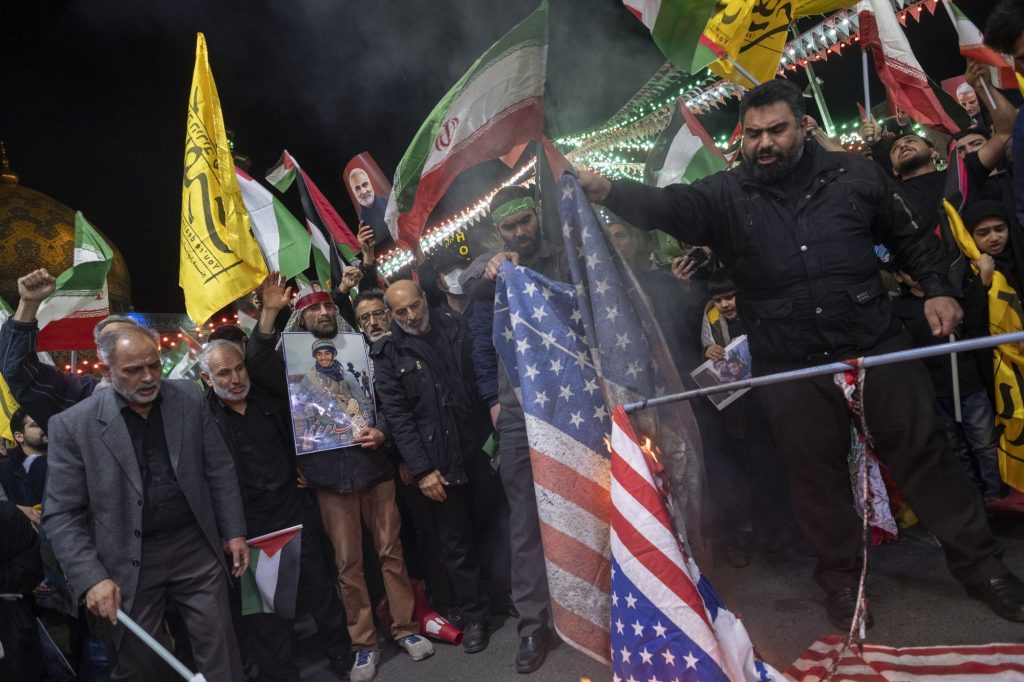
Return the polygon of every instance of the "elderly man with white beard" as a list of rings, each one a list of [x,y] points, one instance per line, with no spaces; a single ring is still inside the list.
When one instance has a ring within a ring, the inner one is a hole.
[[[251,538],[302,524],[298,597],[299,607],[311,614],[316,622],[321,644],[335,672],[346,674],[351,663],[349,639],[345,625],[345,616],[324,551],[322,529],[317,508],[306,492],[298,488],[295,453],[291,443],[288,404],[250,382],[241,345],[227,340],[214,340],[205,347],[199,359],[202,377],[209,387],[207,401],[216,423],[233,457],[243,498],[246,523]],[[298,680],[298,670],[291,649],[292,620],[273,614],[262,613],[245,616],[241,623],[251,641],[263,680]]]

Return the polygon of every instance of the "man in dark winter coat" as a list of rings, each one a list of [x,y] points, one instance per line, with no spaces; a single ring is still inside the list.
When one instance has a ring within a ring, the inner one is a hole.
[[[423,494],[435,503],[432,508],[438,523],[443,559],[467,624],[462,645],[469,654],[481,651],[488,645],[488,602],[481,585],[480,568],[470,512],[466,459],[478,453],[486,435],[478,425],[485,418],[474,387],[468,335],[463,321],[438,309],[429,309],[424,291],[412,280],[402,280],[389,286],[385,298],[392,317],[392,333],[378,340],[372,347],[376,390],[397,449]]]
[[[579,180],[591,201],[601,203],[641,228],[661,228],[682,241],[709,246],[734,271],[739,311],[748,335],[755,373],[765,374],[909,348],[909,338],[894,319],[873,246],[882,241],[918,282],[925,296],[924,312],[934,336],[947,336],[963,316],[947,277],[947,260],[938,240],[880,168],[860,155],[825,151],[805,133],[809,126],[800,89],[785,80],[774,80],[747,92],[740,109],[744,164],[737,170],[717,173],[691,185],[675,185],[659,189],[624,181],[612,182],[585,170]],[[981,504],[951,452],[935,413],[927,369],[919,361],[870,369],[864,390],[864,409],[877,454],[920,519],[942,543],[950,570],[969,592],[1004,618],[1024,622],[1024,586],[1004,565]],[[851,417],[846,401],[829,376],[764,386],[759,389],[780,453],[787,457],[794,505],[806,539],[819,558],[815,577],[827,594],[827,610],[835,625],[845,628],[853,618],[860,565],[860,521],[855,510],[847,470]]]

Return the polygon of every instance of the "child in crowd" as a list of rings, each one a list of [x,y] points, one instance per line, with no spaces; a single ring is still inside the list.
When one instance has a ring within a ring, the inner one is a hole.
[[[1003,497],[1007,493],[999,472],[994,414],[989,392],[992,382],[992,350],[955,354],[956,376],[953,372],[953,358],[947,354],[924,360],[934,384],[939,415],[944,423],[950,444],[978,492],[986,502]],[[1001,219],[993,219],[991,215],[1004,215],[1004,210],[998,201],[978,201],[965,211],[965,223],[982,253],[977,263],[978,274],[969,273],[964,280],[962,303],[964,318],[955,334],[960,338],[973,338],[989,335],[987,292],[996,265],[993,257],[1006,246],[1007,222],[1002,220],[1003,245],[999,246],[987,236]],[[912,337],[915,347],[945,343],[947,339],[934,337],[924,314],[924,294],[916,282],[906,273],[901,271],[895,276],[902,286],[902,294],[894,300],[894,311]],[[956,406],[954,402],[954,380],[958,383],[959,393],[960,421],[956,421]]]
[[[732,403],[720,412],[704,399],[695,411],[701,426],[706,473],[715,509],[717,550],[731,566],[739,568],[749,565],[755,544],[768,551],[784,550],[794,541],[795,529],[787,508],[787,487],[774,454],[770,433],[755,390]],[[714,361],[723,378],[733,379],[735,372],[743,373],[746,368],[742,360],[726,357],[725,346],[744,333],[736,305],[736,287],[728,270],[716,270],[708,279],[709,301],[705,309],[701,335],[704,358]]]

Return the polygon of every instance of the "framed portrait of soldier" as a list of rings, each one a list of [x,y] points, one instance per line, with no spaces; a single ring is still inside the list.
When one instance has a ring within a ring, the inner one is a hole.
[[[358,333],[341,333],[332,339],[319,339],[307,332],[285,332],[282,341],[287,371],[288,391],[296,453],[300,456],[312,453],[352,446],[354,437],[365,427],[375,425],[375,411],[368,357],[362,335]]]

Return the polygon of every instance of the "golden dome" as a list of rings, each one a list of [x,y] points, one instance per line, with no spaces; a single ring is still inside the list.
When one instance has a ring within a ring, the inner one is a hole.
[[[16,175],[9,171],[9,164],[4,163],[4,172],[0,181],[0,295],[13,307],[18,302],[17,279],[33,270],[44,267],[55,276],[72,266],[74,247],[74,210],[40,192],[21,186]],[[117,312],[128,310],[131,305],[131,280],[126,263],[121,253],[109,238],[103,235],[114,252],[114,261],[108,276],[108,286],[111,310]]]

